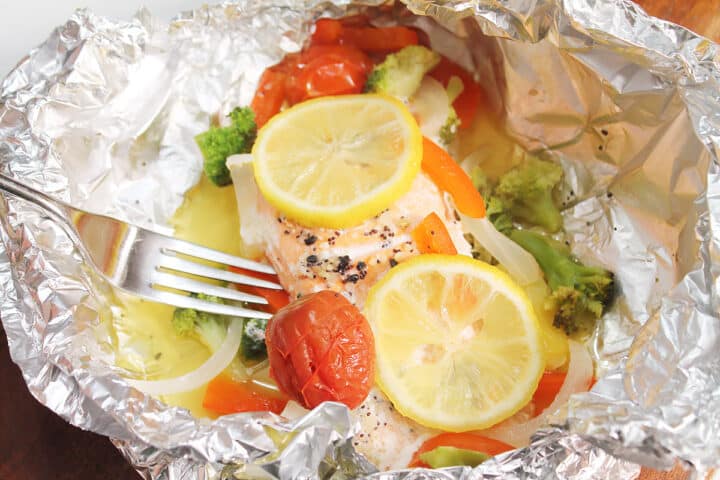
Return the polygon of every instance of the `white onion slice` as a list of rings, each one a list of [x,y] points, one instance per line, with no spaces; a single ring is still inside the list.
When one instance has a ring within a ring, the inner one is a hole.
[[[265,220],[259,212],[258,204],[259,192],[254,176],[252,154],[238,154],[228,157],[226,164],[231,174],[240,220],[240,237],[244,246],[247,250],[244,254],[251,257],[259,257],[264,253],[266,245],[265,231]]]
[[[196,369],[184,375],[175,378],[152,381],[126,379],[129,385],[147,394],[154,395],[169,395],[194,390],[209,382],[223,371],[232,361],[236,355],[240,346],[243,328],[243,322],[239,319],[235,319],[230,322],[226,337],[218,350],[204,363]]]
[[[439,141],[439,132],[446,122],[450,113],[450,103],[447,92],[440,82],[429,76],[425,76],[422,81],[421,85],[410,100],[409,108],[417,120],[420,129],[424,136],[432,139],[438,143]]]
[[[569,339],[570,360],[566,378],[561,388],[552,403],[541,413],[528,421],[518,423],[511,418],[489,429],[480,432],[482,435],[502,441],[515,447],[522,447],[528,445],[531,437],[538,429],[546,425],[548,418],[567,403],[571,395],[587,390],[593,375],[593,363],[588,351],[582,344]]]
[[[508,237],[497,231],[491,222],[486,218],[474,218],[460,214],[464,230],[472,235],[508,272],[512,278],[522,286],[534,283],[542,278],[542,273],[536,260],[532,255]]]

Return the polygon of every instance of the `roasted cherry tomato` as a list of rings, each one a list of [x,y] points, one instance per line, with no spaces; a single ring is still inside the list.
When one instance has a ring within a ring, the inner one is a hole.
[[[301,298],[283,308],[270,320],[266,332],[266,341],[271,375],[284,393],[307,408],[313,408],[326,400],[341,402],[352,408],[359,406],[368,394],[374,379],[375,364],[373,335],[368,322],[356,307],[340,294],[329,291],[321,291]]]
[[[362,52],[353,46],[331,45],[315,45],[302,52],[287,85],[287,99],[291,105],[308,99],[331,95],[361,93],[363,87],[369,73],[372,69],[372,61]]]
[[[422,454],[433,450],[441,446],[452,447],[468,450],[472,450],[484,453],[491,456],[499,454],[515,448],[503,442],[486,437],[469,433],[443,433],[425,441],[415,453],[412,458],[408,466],[411,467],[429,467],[419,458]]]
[[[258,128],[263,126],[269,119],[280,111],[285,98],[287,76],[284,72],[274,69],[267,69],[262,75],[254,97],[251,104],[251,108],[255,115],[255,121]]]

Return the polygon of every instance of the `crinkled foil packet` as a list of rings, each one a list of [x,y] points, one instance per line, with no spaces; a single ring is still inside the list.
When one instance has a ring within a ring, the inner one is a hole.
[[[551,155],[564,165],[570,204],[563,216],[572,248],[580,258],[614,270],[622,292],[613,309],[602,319],[589,343],[601,378],[589,393],[572,397],[564,424],[539,432],[528,448],[502,454],[477,467],[430,471],[379,472],[353,449],[351,439],[356,429],[345,406],[330,403],[291,423],[271,414],[226,416],[213,422],[195,419],[184,409],[167,406],[126,385],[110,354],[91,332],[107,288],[85,266],[63,231],[34,207],[7,195],[2,198],[1,315],[13,359],[20,367],[33,396],[72,424],[110,437],[143,476],[149,479],[288,478],[476,479],[635,478],[641,464],[665,469],[681,458],[699,474],[720,463],[720,319],[717,292],[720,267],[720,51],[715,44],[677,26],[649,17],[630,2],[603,0],[407,1],[407,7],[340,2],[265,0],[205,7],[183,14],[167,26],[142,10],[131,22],[114,22],[80,10],[18,65],[3,82],[0,100],[0,157],[2,172],[81,207],[161,229],[201,174],[201,160],[192,136],[206,128],[212,115],[249,102],[262,70],[303,45],[316,18],[367,11],[376,24],[409,24],[426,31],[434,48],[477,73],[504,115],[506,129],[523,147]]]

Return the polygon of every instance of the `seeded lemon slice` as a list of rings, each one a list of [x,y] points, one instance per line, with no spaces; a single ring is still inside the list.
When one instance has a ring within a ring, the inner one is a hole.
[[[402,414],[424,425],[449,431],[464,431],[482,429],[493,425],[513,415],[529,401],[538,384],[544,365],[539,325],[527,296],[503,271],[482,262],[458,255],[420,255],[394,268],[370,290],[364,312],[375,333],[377,381],[380,387]]]
[[[334,228],[344,228],[356,225],[379,213],[408,191],[420,168],[422,153],[422,137],[416,122],[404,104],[391,97],[367,94],[326,97],[301,103],[274,117],[260,130],[252,151],[255,178],[261,192],[269,203],[286,216],[304,225]]]

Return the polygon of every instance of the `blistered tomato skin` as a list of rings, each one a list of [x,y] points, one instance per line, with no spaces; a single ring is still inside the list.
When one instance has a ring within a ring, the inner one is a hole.
[[[373,384],[375,372],[374,339],[368,322],[356,307],[340,294],[329,291],[321,291],[301,298],[278,311],[267,326],[266,339],[271,375],[283,392],[307,408],[313,408],[324,401],[334,401],[343,403],[352,408],[359,406],[368,394]]]

